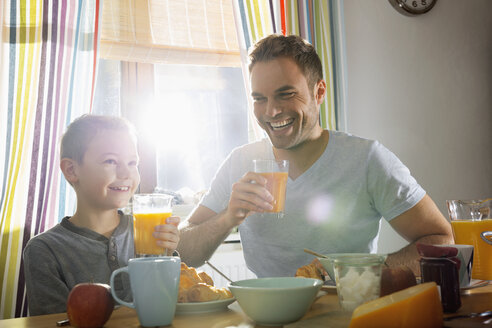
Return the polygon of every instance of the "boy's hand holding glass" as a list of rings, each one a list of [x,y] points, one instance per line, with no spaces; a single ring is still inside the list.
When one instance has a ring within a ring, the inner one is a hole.
[[[133,198],[134,231],[135,251],[137,257],[161,256],[165,256],[172,253],[176,248],[179,240],[179,234],[177,228],[179,221],[179,217],[172,217],[172,196],[163,194],[136,194]]]
[[[167,251],[166,255],[171,256],[177,248],[179,240],[179,233],[178,226],[180,222],[180,218],[176,216],[171,216],[166,219],[166,224],[157,225],[154,229],[153,236],[156,239],[157,245],[163,248]]]

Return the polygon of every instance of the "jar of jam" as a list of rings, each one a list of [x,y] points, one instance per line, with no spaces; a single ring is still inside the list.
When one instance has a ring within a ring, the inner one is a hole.
[[[454,261],[448,258],[438,258],[422,257],[420,261],[421,275],[422,282],[434,282],[441,287],[440,288],[441,300],[444,312],[455,312],[460,308],[461,304],[459,280],[459,276],[458,269]]]

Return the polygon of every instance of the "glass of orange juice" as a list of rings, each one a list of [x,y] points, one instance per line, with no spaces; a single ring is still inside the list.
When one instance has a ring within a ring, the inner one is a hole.
[[[254,172],[259,173],[267,179],[267,183],[266,187],[274,198],[273,209],[267,213],[263,213],[263,216],[268,217],[280,218],[284,216],[284,212],[286,193],[286,189],[288,178],[289,160],[269,160],[259,159],[257,160],[253,160]]]
[[[482,233],[492,231],[492,216],[491,212],[492,204],[492,198],[482,200],[447,200],[447,205],[454,236],[455,244],[460,244],[473,245],[474,249],[472,275],[472,279],[488,280],[492,280],[492,245],[487,242]]]
[[[132,203],[134,220],[134,233],[135,253],[137,257],[166,256],[167,254],[167,250],[157,245],[156,238],[152,236],[156,225],[166,224],[166,219],[172,215],[172,202],[173,196],[164,194],[155,194],[134,194]]]

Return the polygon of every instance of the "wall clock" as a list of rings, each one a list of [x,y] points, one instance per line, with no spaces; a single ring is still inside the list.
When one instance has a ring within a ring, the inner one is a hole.
[[[402,14],[409,16],[414,16],[426,13],[432,9],[437,1],[438,0],[388,0],[391,4],[396,10]]]

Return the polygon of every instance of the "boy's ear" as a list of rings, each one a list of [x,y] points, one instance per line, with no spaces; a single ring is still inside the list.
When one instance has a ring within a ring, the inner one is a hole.
[[[78,179],[76,169],[77,163],[73,159],[67,158],[62,158],[60,161],[60,168],[67,181],[71,184],[75,183]]]

